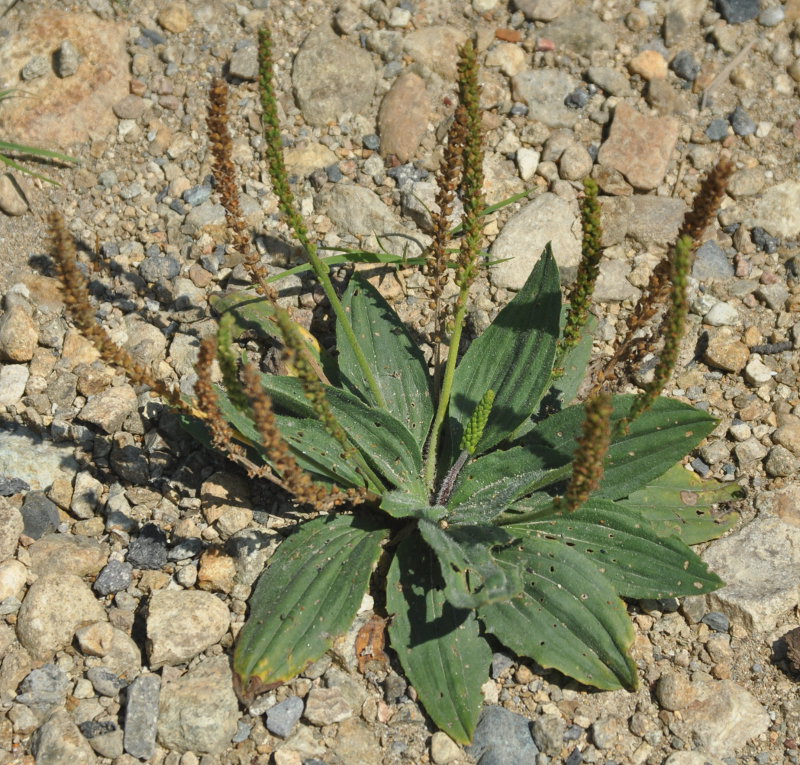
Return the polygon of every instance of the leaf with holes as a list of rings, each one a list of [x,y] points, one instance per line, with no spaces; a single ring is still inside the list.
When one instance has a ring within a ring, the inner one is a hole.
[[[697,544],[717,538],[734,526],[738,519],[736,512],[713,514],[714,505],[741,498],[744,494],[743,488],[733,482],[720,482],[713,479],[703,479],[678,464],[660,477],[630,495],[619,503],[622,507],[636,510],[646,517],[660,535],[675,535],[688,544]]]
[[[480,632],[474,610],[456,608],[446,599],[440,566],[435,556],[416,532],[399,545],[387,578],[387,610],[392,617],[389,629],[390,643],[424,707],[437,726],[458,743],[469,743],[474,732],[483,700],[481,686],[487,680],[492,651]]]
[[[327,650],[337,636],[345,632],[352,623],[367,588],[372,569],[381,553],[381,543],[388,533],[387,528],[373,519],[349,515],[322,516],[304,524],[278,548],[258,582],[250,601],[250,618],[238,636],[233,665],[241,688],[252,693],[290,680]]]
[[[544,539],[552,539],[585,556],[608,579],[620,596],[632,598],[658,598],[704,594],[719,588],[723,583],[696,554],[677,538],[659,536],[647,520],[637,512],[609,500],[591,498],[577,511],[571,513],[552,507],[550,514],[541,514],[536,520],[502,526],[506,532],[525,540],[533,536]]]
[[[633,628],[624,606],[613,585],[587,557],[555,540],[526,535],[519,543],[499,552],[497,558],[502,565],[519,570],[525,591],[509,601],[487,605],[477,611],[486,629],[519,655],[531,657],[544,667],[553,668],[583,683],[604,689],[637,688],[638,682],[635,664],[628,653],[634,638]]]

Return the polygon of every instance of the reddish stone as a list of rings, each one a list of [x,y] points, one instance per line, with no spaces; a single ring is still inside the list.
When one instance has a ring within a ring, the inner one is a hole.
[[[522,35],[519,30],[504,28],[498,28],[495,32],[495,37],[500,40],[515,43],[522,41]]]

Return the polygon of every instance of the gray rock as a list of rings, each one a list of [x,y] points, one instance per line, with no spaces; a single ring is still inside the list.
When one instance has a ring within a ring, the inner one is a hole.
[[[610,95],[620,97],[630,94],[631,90],[629,78],[626,74],[620,71],[609,67],[591,66],[587,71],[588,80]]]
[[[433,25],[412,32],[405,37],[403,44],[403,50],[416,61],[429,70],[448,80],[455,80],[458,55],[458,49],[466,40],[466,34],[460,29],[450,26],[439,26]]]
[[[740,318],[737,309],[729,303],[724,301],[720,301],[713,306],[703,317],[704,322],[712,326],[734,326],[740,323]]]
[[[199,591],[173,591],[161,590],[152,594],[149,605],[147,619],[148,652],[151,666],[155,668],[165,665],[177,665],[189,660],[220,640],[229,627],[230,617],[227,606],[211,593]]]
[[[24,534],[33,539],[38,539],[57,530],[60,523],[60,518],[57,506],[41,492],[37,491],[29,493],[26,497],[21,510],[21,514],[24,524]]]
[[[118,728],[109,732],[97,734],[89,738],[89,743],[93,750],[100,756],[113,760],[122,756],[124,751],[123,742],[124,732]]]
[[[697,249],[692,273],[693,277],[701,282],[722,281],[732,278],[734,274],[734,267],[723,250],[715,240],[708,240]]]
[[[0,497],[0,563],[14,556],[16,552],[19,539],[24,529],[24,522],[23,517],[18,509],[11,504],[8,499],[4,497]]]
[[[128,682],[117,675],[113,672],[103,667],[92,667],[86,671],[87,679],[91,682],[94,689],[100,695],[113,698],[117,696],[121,690],[128,686]],[[130,705],[130,694],[128,697]]]
[[[551,21],[564,13],[570,7],[571,3],[567,0],[515,0],[514,7],[523,13],[528,20],[537,21]]]
[[[247,81],[255,81],[258,76],[258,48],[254,45],[246,45],[235,50],[231,56],[229,63],[229,75],[236,78]]]
[[[138,445],[135,438],[131,433],[122,431],[114,434],[112,442],[112,449],[108,459],[113,471],[124,481],[137,485],[145,485],[150,480],[150,472],[148,460],[142,447]]]
[[[773,284],[760,286],[756,291],[756,296],[761,300],[773,311],[779,312],[784,310],[785,306],[790,294],[788,290],[783,284],[777,283]]]
[[[128,336],[124,346],[138,362],[146,365],[164,358],[167,341],[163,333],[155,326],[143,321],[135,314],[131,314],[125,318],[125,324]]]
[[[290,697],[270,708],[267,712],[265,718],[266,726],[270,733],[285,739],[291,734],[303,713],[304,703],[302,699],[296,696],[290,696]]]
[[[614,29],[603,22],[593,13],[589,11],[580,11],[559,18],[543,27],[540,32],[542,36],[554,41],[561,48],[566,48],[580,55],[589,57],[596,50],[613,50],[616,40],[616,35]]]
[[[566,722],[560,715],[552,714],[546,714],[538,717],[533,721],[532,730],[532,736],[535,743],[540,751],[552,756],[558,754],[563,746],[564,742],[564,735],[566,731]]]
[[[48,72],[50,68],[49,64],[48,57],[43,55],[33,55],[23,67],[20,75],[22,80],[27,81],[33,80],[43,76]]]
[[[18,614],[17,635],[21,643],[36,660],[48,661],[55,652],[69,645],[77,628],[87,622],[105,621],[107,617],[104,609],[92,594],[88,586],[77,576],[70,574],[48,574],[39,578],[30,586]]]
[[[496,705],[484,707],[476,729],[472,744],[465,748],[466,752],[483,765],[518,765],[523,762],[535,762],[539,751],[530,733],[530,720]]]
[[[192,751],[198,753],[219,753],[226,748],[237,731],[237,723],[239,716],[238,703],[232,685],[232,675],[227,656],[218,656],[202,662],[178,679],[164,687],[159,705],[158,740],[166,748],[179,751]]]
[[[151,758],[155,754],[157,733],[157,727],[161,681],[159,676],[152,674],[144,674],[136,678],[128,689],[125,716],[123,745],[126,753],[143,760]]]
[[[646,246],[657,244],[666,244],[674,239],[682,223],[687,207],[686,203],[678,198],[643,195],[636,195],[631,198],[632,206],[631,215],[627,227],[627,236]]]
[[[49,663],[31,672],[22,682],[19,687],[19,693],[16,698],[16,702],[39,709],[38,711],[47,712],[53,707],[63,704],[66,698],[67,691],[70,686],[70,681],[66,674],[54,664]]]
[[[154,523],[147,523],[141,529],[138,536],[131,542],[128,549],[127,558],[128,563],[134,567],[140,569],[159,570],[167,563],[167,540],[166,533]]]
[[[391,252],[402,255],[404,248],[409,247],[409,255],[416,255],[420,250],[409,237],[403,226],[393,213],[372,190],[357,185],[338,184],[330,190],[322,192],[315,199],[315,209],[327,215],[340,232],[366,239],[367,246],[375,249],[377,245],[375,238],[380,237],[382,244]]]
[[[17,405],[25,392],[25,388],[30,375],[28,366],[25,364],[5,364],[0,370],[0,405],[8,407]]]
[[[192,236],[197,236],[206,231],[215,230],[222,230],[225,225],[225,208],[220,204],[215,204],[210,200],[200,205],[192,208],[186,217],[181,231]]]
[[[116,560],[111,560],[102,570],[93,584],[94,591],[103,596],[118,592],[126,589],[131,584],[132,578],[132,566],[128,563],[123,562]]]
[[[580,258],[580,236],[574,230],[578,220],[577,214],[572,205],[554,194],[545,192],[526,205],[509,219],[491,247],[492,259],[510,259],[491,267],[490,279],[496,286],[508,289],[518,290],[523,286],[531,271],[539,259],[546,244],[551,241],[554,256],[562,273],[562,279],[574,276],[574,270]]]
[[[754,462],[759,461],[765,457],[767,453],[767,448],[753,436],[737,444],[734,448],[734,452],[740,465],[746,466]]]
[[[136,393],[130,384],[126,383],[117,387],[112,387],[101,393],[89,397],[78,416],[81,421],[95,426],[105,433],[113,433],[120,429],[126,418],[135,410],[137,403]]]
[[[620,259],[612,259],[601,262],[600,272],[595,289],[595,299],[599,301],[621,302],[625,300],[636,300],[641,292],[627,280],[631,272],[631,265],[629,261]]]
[[[752,522],[723,539],[712,542],[702,557],[727,585],[706,597],[710,609],[721,611],[735,623],[743,626],[749,631],[770,631],[774,629],[782,615],[797,606],[800,599],[797,584],[796,572],[800,566],[800,528],[770,513],[762,513]]]
[[[91,747],[69,715],[65,710],[61,709],[53,713],[41,727],[37,729],[31,738],[31,751],[36,756],[36,765],[89,765],[96,762],[96,758]]]
[[[171,365],[179,376],[181,376],[192,373],[196,364],[199,351],[199,341],[197,337],[185,333],[177,332],[173,337],[170,348],[168,360]]]
[[[339,39],[327,23],[323,23],[307,36],[295,58],[292,73],[292,82],[299,107],[308,122],[315,125],[338,120],[343,113],[367,114],[376,83],[376,72],[370,54],[366,51]]]
[[[730,24],[738,24],[755,18],[759,15],[761,0],[716,0],[715,7],[723,17]]]
[[[663,710],[674,711],[683,709],[693,702],[696,697],[696,691],[687,675],[680,671],[668,671],[659,678],[655,689],[656,699]]]
[[[58,77],[63,78],[70,77],[77,73],[78,67],[80,63],[80,56],[77,49],[72,42],[65,39],[56,51],[55,58],[55,71]]]
[[[682,711],[682,718],[669,728],[684,740],[693,742],[699,749],[714,753],[721,757],[732,757],[749,741],[766,732],[770,724],[769,714],[751,693],[729,680],[717,681],[708,680],[694,684],[697,691],[696,701]]]
[[[512,94],[515,100],[528,104],[530,116],[551,128],[571,128],[578,119],[579,112],[566,106],[564,102],[565,98],[577,88],[579,84],[577,80],[568,74],[559,70],[549,69],[535,69],[521,72],[512,78]]]
[[[800,466],[800,461],[786,447],[777,444],[770,449],[764,463],[764,468],[768,475],[775,477],[786,477],[796,475]]]
[[[180,263],[176,257],[159,253],[147,256],[139,266],[139,274],[148,282],[155,283],[162,279],[168,280],[173,279],[179,275],[181,268]]]
[[[758,226],[766,230],[770,235],[783,239],[791,239],[797,237],[800,232],[800,181],[785,181],[770,188],[762,194],[755,204],[753,215],[746,220],[744,224],[751,228]]]
[[[74,457],[74,445],[58,446],[48,440],[44,440],[28,428],[20,428],[15,431],[0,431],[0,475],[24,480],[32,490],[47,490],[57,477],[62,477],[77,470],[77,463]],[[31,460],[31,454],[35,454],[37,459]]]

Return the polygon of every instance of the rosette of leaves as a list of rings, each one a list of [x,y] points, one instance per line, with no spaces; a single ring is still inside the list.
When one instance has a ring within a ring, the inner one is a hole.
[[[330,279],[330,264],[319,255],[293,200],[281,152],[269,32],[262,30],[259,41],[265,146],[274,191],[335,316],[335,348],[322,348],[277,304],[274,281],[251,252],[238,198],[227,125],[225,84],[214,82],[209,122],[216,180],[234,242],[255,282],[256,293],[234,293],[215,303],[221,315],[218,339],[202,343],[195,402],[188,403],[174,391],[158,388],[200,437],[224,450],[251,474],[271,479],[318,513],[296,527],[270,559],[251,596],[249,616],[235,643],[234,670],[239,694],[247,699],[297,676],[352,625],[365,594],[371,591],[388,621],[389,643],[433,722],[458,742],[469,742],[476,727],[494,647],[500,645],[587,685],[603,689],[636,688],[638,680],[630,649],[635,638],[624,600],[707,594],[722,584],[689,546],[721,534],[732,521],[712,516],[712,503],[731,497],[736,489],[697,481],[677,464],[717,426],[708,412],[659,395],[674,366],[686,314],[686,279],[694,245],[715,208],[730,167],[720,166],[705,183],[670,254],[655,273],[613,366],[602,371],[588,400],[578,398],[591,359],[593,321],[589,308],[601,252],[597,188],[588,181],[583,204],[583,255],[576,283],[564,300],[554,255],[547,246],[521,289],[465,351],[462,343],[471,286],[481,266],[482,157],[476,52],[468,43],[459,63],[459,100],[440,170],[434,237],[423,266],[436,325],[430,366],[417,339],[371,282],[355,272],[341,295]],[[70,263],[66,233],[54,222],[55,250],[79,325],[109,359],[115,357],[112,340],[93,325],[79,270]],[[663,342],[654,379],[640,394],[615,394],[607,388],[617,369],[658,341]],[[262,373],[235,344],[245,330],[281,339],[286,375]],[[464,215],[455,240],[447,222],[456,193],[463,199]],[[135,380],[157,384],[119,351],[115,358]],[[453,305],[444,304],[444,286],[451,278],[458,289]],[[212,385],[210,369],[216,353],[223,382]],[[641,334],[646,321],[661,315],[661,323],[649,336]]]
[[[447,365],[431,370],[414,336],[375,287],[355,272],[341,298],[326,288],[337,320],[335,352],[316,357],[325,377],[311,396],[302,376],[261,375],[261,384],[278,417],[277,425],[297,461],[318,487],[359,493],[359,502],[300,524],[274,553],[251,598],[249,618],[238,638],[233,665],[241,694],[250,696],[295,677],[351,625],[366,592],[377,592],[389,621],[389,642],[432,720],[458,742],[469,742],[477,722],[493,649],[497,643],[586,684],[604,689],[636,688],[638,675],[630,651],[634,636],[624,600],[706,594],[722,584],[681,537],[697,542],[720,534],[728,526],[715,522],[708,507],[686,511],[680,493],[697,490],[668,471],[712,431],[717,423],[707,412],[654,394],[604,396],[594,415],[605,435],[592,429],[588,405],[574,400],[586,371],[593,325],[587,310],[600,252],[596,188],[586,187],[583,273],[568,305],[562,306],[558,268],[548,245],[521,290],[462,355],[458,353],[469,290],[479,263],[481,159],[474,49],[465,47],[460,68],[461,102],[440,175],[439,217],[447,217],[448,189],[460,191],[466,207],[458,253],[435,240],[427,272],[433,293],[451,276],[460,288],[451,316]],[[240,294],[217,305],[239,324],[275,335],[275,305],[268,300],[243,301]],[[218,394],[226,419],[267,464],[272,459],[250,417],[219,387]],[[275,140],[270,162],[275,188],[291,222],[291,205]],[[321,397],[339,432],[326,425],[315,402]],[[269,39],[262,34],[262,70],[269,67]],[[267,122],[273,94],[262,77]],[[671,313],[673,325],[680,320],[680,304]],[[643,504],[642,492],[661,499]],[[313,267],[325,286],[325,268]]]

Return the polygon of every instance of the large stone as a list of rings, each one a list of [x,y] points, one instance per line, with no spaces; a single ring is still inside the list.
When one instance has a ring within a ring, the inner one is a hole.
[[[287,170],[290,175],[307,176],[317,169],[325,168],[337,162],[338,158],[334,152],[326,146],[322,144],[312,142],[307,144],[285,149],[284,157]]]
[[[57,148],[105,136],[118,122],[110,107],[129,93],[129,59],[126,49],[128,23],[101,20],[95,14],[62,11],[54,8],[44,8],[28,18],[15,33],[8,38],[0,53],[0,70],[6,73],[3,87],[22,87],[26,96],[6,100],[0,113],[0,131],[5,136],[25,139],[25,143]],[[23,83],[18,74],[32,56],[43,55],[49,61],[53,53],[67,39],[79,51],[80,61],[75,77],[63,80],[49,67],[44,76]]]
[[[124,749],[127,753],[141,759],[148,759],[155,755],[157,731],[157,724],[161,681],[159,676],[154,674],[144,674],[137,678],[130,686],[127,693],[127,703],[125,713]]]
[[[543,27],[540,31],[541,36],[551,40],[559,46],[584,56],[588,56],[595,51],[599,50],[608,51],[614,49],[617,37],[614,29],[600,20],[597,15],[589,11],[579,11],[572,14],[562,16]]]
[[[537,197],[510,218],[493,244],[491,250],[492,259],[509,259],[492,267],[490,271],[490,279],[496,286],[508,289],[518,290],[523,286],[531,271],[538,261],[546,244],[551,243],[554,256],[565,277],[576,267],[580,256],[580,237],[577,212],[570,203],[552,193],[546,192]]]
[[[571,128],[578,119],[579,112],[566,106],[564,99],[578,87],[578,81],[567,73],[552,69],[537,69],[521,72],[512,78],[512,92],[515,99],[528,105],[530,118],[538,121],[552,128]]]
[[[28,590],[18,614],[17,635],[22,644],[34,658],[40,661],[47,661],[57,651],[69,646],[77,628],[82,625],[107,619],[105,611],[86,584],[77,576],[70,574],[47,574],[34,582]]]
[[[446,79],[455,80],[457,73],[458,50],[466,40],[466,34],[458,28],[447,26],[429,26],[412,32],[405,37],[404,44],[404,51],[425,67]]]
[[[752,522],[726,537],[713,542],[703,554],[704,561],[726,582],[724,587],[706,596],[710,609],[723,612],[735,623],[740,624],[750,631],[770,631],[777,625],[782,615],[798,606],[800,602],[800,579],[797,574],[800,569],[800,527],[770,513],[762,513]]]
[[[682,719],[670,723],[670,729],[686,741],[690,741],[700,749],[722,757],[732,757],[749,741],[766,732],[771,722],[768,713],[751,693],[730,680],[718,681],[708,680],[694,684],[697,697],[689,706],[681,710]]]
[[[0,405],[8,407],[18,404],[24,394],[26,385],[30,375],[28,365],[24,364],[5,364],[0,370]]]
[[[26,362],[31,360],[38,344],[38,330],[30,315],[23,306],[14,304],[0,318],[0,359],[5,361],[18,362]]]
[[[608,137],[602,145],[598,154],[598,162],[621,172],[634,187],[644,190],[650,190],[656,187],[664,178],[678,135],[679,121],[672,117],[654,117],[641,114],[624,102],[620,102],[616,108]]]
[[[41,727],[37,729],[31,738],[31,750],[36,759],[36,765],[89,765],[96,762],[96,757],[91,747],[67,712],[62,708],[53,713]]]
[[[95,426],[105,433],[113,433],[120,429],[126,418],[135,410],[137,403],[136,393],[128,383],[105,390],[101,393],[89,398],[79,414],[79,420]]]
[[[415,156],[420,142],[426,131],[431,107],[424,81],[416,74],[409,72],[398,77],[389,91],[384,97],[379,111],[378,122],[381,139],[380,149],[383,156],[395,155],[400,162],[407,162]]]
[[[31,567],[34,573],[40,576],[47,574],[71,574],[79,577],[97,574],[107,562],[109,553],[108,546],[87,537],[53,533],[43,537],[30,546]]]
[[[292,72],[292,81],[297,101],[305,119],[312,124],[319,125],[338,120],[343,113],[367,114],[376,84],[376,73],[372,58],[368,52],[338,38],[326,22],[308,34],[295,59]]]
[[[765,191],[755,203],[753,215],[748,217],[744,223],[749,227],[760,226],[773,236],[783,239],[793,239],[800,233],[800,181],[789,180],[778,184]]]
[[[227,657],[219,656],[204,661],[182,676],[162,689],[159,711],[158,728],[158,740],[166,749],[204,753],[219,753],[229,746],[232,736],[236,733],[239,714],[237,701],[232,684],[232,674]]]
[[[156,668],[165,665],[177,665],[187,661],[218,642],[226,632],[230,623],[230,615],[224,603],[208,592],[160,590],[151,596],[147,618],[147,633],[148,651],[151,667]]]

